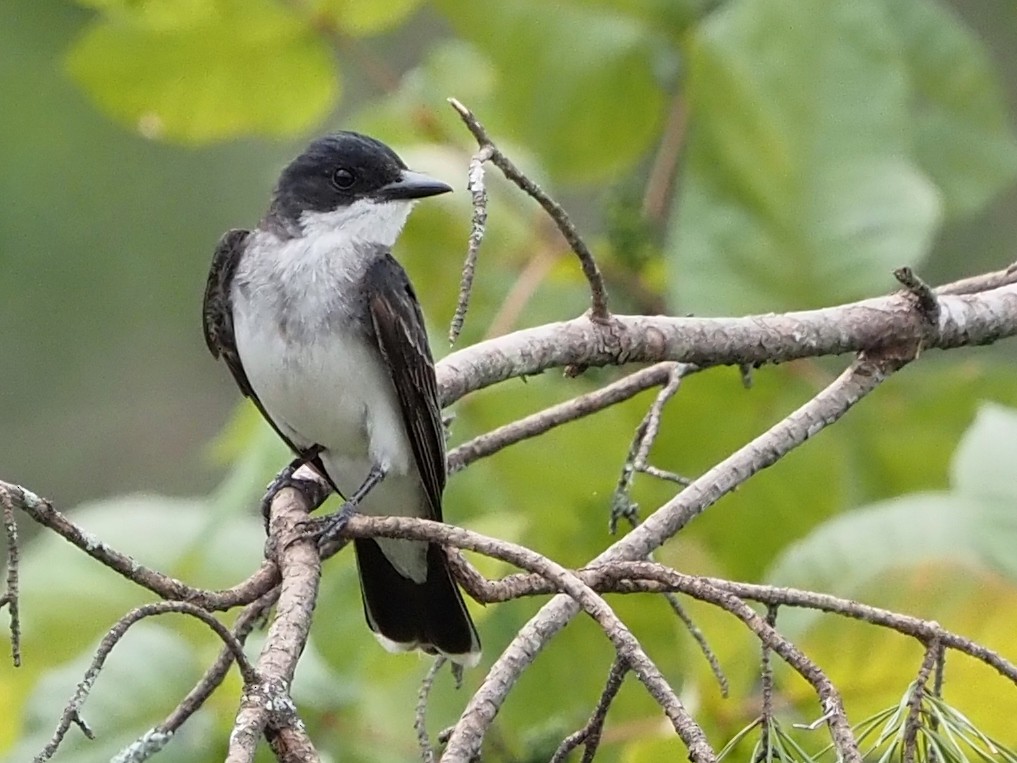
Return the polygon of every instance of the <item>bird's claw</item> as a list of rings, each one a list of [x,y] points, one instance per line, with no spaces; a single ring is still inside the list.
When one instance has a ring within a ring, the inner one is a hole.
[[[355,504],[347,501],[337,512],[321,517],[307,520],[303,522],[300,534],[300,539],[315,539],[320,548],[332,542],[339,540],[343,530],[356,510]]]
[[[270,514],[271,504],[278,492],[288,487],[298,490],[308,503],[308,512],[314,511],[324,502],[332,490],[319,480],[293,477],[296,468],[292,463],[281,471],[266,488],[266,492],[261,501],[261,509],[266,528],[267,530]]]

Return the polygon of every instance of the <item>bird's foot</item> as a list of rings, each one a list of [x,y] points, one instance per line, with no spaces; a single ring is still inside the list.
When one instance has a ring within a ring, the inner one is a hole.
[[[324,551],[337,544],[341,547],[346,541],[340,536],[350,518],[357,512],[359,504],[370,492],[377,485],[385,479],[386,471],[382,467],[373,466],[364,481],[353,494],[349,496],[338,512],[319,518],[306,520],[303,524],[304,529],[299,537],[306,539],[312,538],[317,540],[319,550]]]
[[[266,492],[261,502],[261,509],[266,529],[267,531],[270,514],[271,503],[278,492],[287,487],[293,488],[300,492],[309,505],[309,512],[318,508],[325,501],[332,489],[317,479],[307,479],[292,476],[306,461],[301,458],[297,458],[279,472],[270,484],[266,487]]]
[[[356,504],[348,500],[339,510],[323,517],[305,520],[300,537],[304,539],[315,539],[320,549],[336,542],[342,542],[341,535],[350,518],[356,513]]]

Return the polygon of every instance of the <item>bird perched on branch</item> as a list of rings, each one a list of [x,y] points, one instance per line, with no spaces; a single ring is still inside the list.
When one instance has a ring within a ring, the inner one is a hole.
[[[272,486],[294,483],[293,471],[307,462],[346,500],[342,510],[319,522],[316,535],[333,539],[352,512],[442,519],[442,495],[446,479],[445,443],[434,368],[421,310],[410,281],[391,251],[416,200],[452,191],[446,183],[410,170],[389,146],[359,133],[341,132],[318,139],[286,167],[278,181],[268,211],[254,230],[230,230],[220,241],[213,258],[204,300],[204,332],[211,354],[224,360],[241,390],[297,456]],[[440,546],[428,542],[381,538],[354,540],[366,620],[385,648],[398,652],[416,648],[446,656],[461,665],[474,665],[480,657],[480,642]]]

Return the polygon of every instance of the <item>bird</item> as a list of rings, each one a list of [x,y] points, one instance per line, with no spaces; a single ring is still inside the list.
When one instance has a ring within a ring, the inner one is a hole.
[[[266,212],[254,230],[232,229],[222,236],[213,256],[203,302],[204,336],[213,357],[224,360],[239,388],[296,456],[269,489],[292,483],[295,469],[306,462],[346,501],[322,532],[333,536],[351,513],[421,517],[441,521],[446,472],[445,436],[434,365],[421,307],[407,273],[391,252],[416,200],[453,191],[448,184],[411,169],[381,140],[346,130],[318,138],[283,169]],[[462,668],[475,665],[480,659],[480,639],[451,573],[446,552],[434,542],[375,538],[353,541],[366,621],[384,648],[394,652],[417,650],[446,657]]]

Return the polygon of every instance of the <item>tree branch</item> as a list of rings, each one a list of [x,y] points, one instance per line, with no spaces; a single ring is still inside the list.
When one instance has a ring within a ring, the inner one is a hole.
[[[449,102],[478,142],[480,152],[471,164],[471,169],[487,159],[497,166],[506,177],[540,204],[557,226],[579,260],[583,273],[589,284],[591,292],[591,305],[590,318],[596,322],[603,322],[609,318],[607,290],[601,273],[593,256],[563,208],[515,166],[508,157],[499,150],[472,112],[454,98],[449,98]]]
[[[824,391],[772,428],[708,471],[626,536],[597,557],[593,563],[644,559],[690,520],[761,469],[771,465],[841,416],[860,399],[907,362],[906,357],[888,356],[881,360],[858,360]],[[444,760],[466,762],[479,751],[480,742],[511,687],[528,661],[518,659],[518,651],[533,656],[576,615],[578,607],[572,599],[559,595],[546,604],[520,631],[493,666],[489,675],[499,675],[499,682],[486,681],[470,700],[450,738]]]
[[[228,629],[205,610],[185,602],[163,601],[136,608],[120,619],[102,639],[90,666],[65,710],[51,740],[35,759],[35,763],[43,763],[53,756],[71,725],[78,725],[87,736],[92,737],[91,732],[80,716],[81,709],[112,650],[134,624],[148,617],[170,613],[179,613],[193,617],[207,624],[224,642],[238,664],[245,683],[253,682],[257,676],[243,652],[242,646]]]
[[[571,400],[555,405],[479,436],[450,451],[448,455],[448,470],[450,475],[460,471],[473,462],[492,455],[510,445],[537,436],[565,423],[577,420],[629,399],[647,389],[667,383],[675,364],[665,363],[655,365],[635,372],[598,390],[575,397]]]
[[[897,294],[825,309],[734,318],[695,318],[656,316],[614,316],[604,325],[584,317],[522,330],[455,351],[437,363],[439,390],[444,407],[472,392],[514,377],[534,375],[553,367],[618,365],[628,363],[675,361],[706,368],[721,365],[754,365],[783,362],[803,358],[867,351],[872,352],[896,346],[916,346],[926,338],[927,328],[909,293]],[[988,344],[1017,334],[1017,271],[1008,275],[990,274],[985,279],[1006,280],[1005,284],[986,291],[956,295],[945,292],[938,297],[941,314],[933,337],[924,343],[926,350]]]
[[[274,563],[267,561],[246,580],[234,587],[220,591],[212,591],[195,588],[177,579],[140,564],[131,557],[112,548],[56,510],[49,502],[20,486],[0,480],[0,504],[7,503],[23,511],[40,524],[52,530],[97,561],[131,581],[166,600],[185,601],[208,611],[222,611],[251,603],[266,593],[279,582],[279,573]]]
[[[305,647],[316,602],[321,570],[321,563],[316,540],[307,535],[304,528],[308,507],[305,498],[294,488],[284,488],[272,499],[269,523],[270,547],[268,553],[276,562],[282,578],[277,608],[258,661],[258,682],[246,688],[230,738],[226,763],[252,763],[259,737],[265,732],[281,760],[285,760],[294,746],[300,751],[293,760],[312,761],[318,758],[306,736],[289,693],[296,665]],[[302,467],[295,476],[305,476],[313,474],[307,467]],[[284,745],[282,754],[278,745]]]

